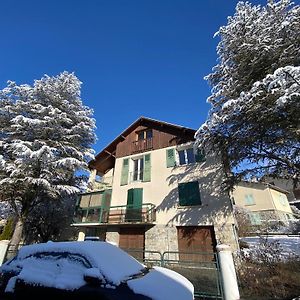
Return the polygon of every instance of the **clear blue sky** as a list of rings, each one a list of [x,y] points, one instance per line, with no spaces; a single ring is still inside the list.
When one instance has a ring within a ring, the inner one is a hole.
[[[98,141],[94,146],[97,153],[141,115],[197,129],[205,121],[209,108],[206,99],[210,93],[210,88],[203,77],[208,74],[216,63],[216,46],[219,38],[213,39],[213,35],[221,25],[226,24],[227,16],[233,14],[237,1],[229,0],[83,0],[7,0],[0,3],[0,35],[1,39],[0,72],[0,89],[6,85],[7,80],[15,80],[18,84],[25,83],[32,84],[34,79],[40,79],[44,74],[55,75],[65,70],[75,73],[82,82],[82,98],[85,104],[94,109],[94,116],[96,120]],[[255,3],[267,1],[250,1]]]

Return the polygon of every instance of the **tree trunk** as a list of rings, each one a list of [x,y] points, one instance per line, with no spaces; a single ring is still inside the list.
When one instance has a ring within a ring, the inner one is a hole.
[[[12,238],[11,239],[9,249],[11,252],[15,252],[15,254],[18,250],[19,245],[21,241],[23,232],[23,228],[24,224],[22,219],[20,218],[18,218],[16,223]]]

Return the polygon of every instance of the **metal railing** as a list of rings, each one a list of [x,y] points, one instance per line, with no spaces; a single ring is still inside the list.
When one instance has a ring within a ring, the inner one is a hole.
[[[96,207],[82,208],[77,208],[73,222],[74,223],[99,223],[114,224],[137,223],[150,223],[154,222],[156,218],[155,205],[150,203],[146,203],[139,206],[126,205],[116,206],[112,206],[107,208],[100,206]]]
[[[170,251],[161,253],[160,251],[141,250],[137,249],[122,249],[144,264],[149,267],[157,266],[161,266],[175,271],[187,278],[194,286],[195,299],[224,299],[222,286],[220,268],[218,258],[216,253],[212,252],[190,252]]]

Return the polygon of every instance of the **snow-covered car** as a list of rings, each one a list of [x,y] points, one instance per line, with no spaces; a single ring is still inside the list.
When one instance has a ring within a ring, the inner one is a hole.
[[[23,246],[17,256],[3,264],[0,269],[0,299],[41,299],[46,298],[51,299],[105,300],[192,300],[194,289],[190,281],[178,273],[161,267],[148,268],[116,246],[106,242],[82,241],[84,242],[52,242]]]

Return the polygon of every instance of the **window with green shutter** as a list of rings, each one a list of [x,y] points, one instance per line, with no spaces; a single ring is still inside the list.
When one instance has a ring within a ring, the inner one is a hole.
[[[128,159],[123,159],[123,163],[121,175],[121,185],[125,185],[128,184],[128,180],[129,164],[129,159],[127,158]]]
[[[182,206],[186,206],[201,205],[201,200],[198,181],[192,181],[194,182],[182,183],[178,184],[179,201],[179,205]]]
[[[151,156],[150,154],[146,154],[144,157],[144,163],[143,180],[144,182],[148,182],[151,181]]]
[[[171,149],[167,149],[166,152],[166,158],[167,168],[172,167],[174,167],[176,165],[175,154],[175,149],[173,148]]]

